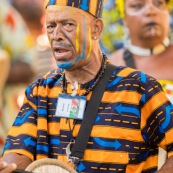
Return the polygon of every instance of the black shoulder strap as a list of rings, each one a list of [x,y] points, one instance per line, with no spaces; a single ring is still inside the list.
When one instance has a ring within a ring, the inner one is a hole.
[[[108,63],[104,74],[103,76],[94,89],[90,100],[88,103],[81,126],[77,137],[75,141],[75,143],[72,149],[71,156],[72,160],[73,160],[73,156],[76,160],[77,158],[81,160],[83,159],[84,152],[86,148],[88,140],[90,136],[91,131],[96,117],[100,103],[101,100],[107,84],[110,78],[111,74],[113,74],[114,69],[115,71],[116,66],[113,65]],[[73,161],[73,162],[75,165],[76,161]],[[79,160],[77,161],[78,162]]]
[[[126,64],[126,66],[133,68],[136,68],[135,65],[132,53],[127,49],[125,49],[124,52],[123,57]]]

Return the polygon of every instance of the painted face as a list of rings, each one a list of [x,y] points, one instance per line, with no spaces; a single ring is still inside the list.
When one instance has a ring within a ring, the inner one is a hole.
[[[156,11],[159,12],[165,13],[167,10],[167,8],[165,0],[133,0],[135,1],[130,0],[132,1],[127,1],[126,6],[126,13],[130,15],[139,15],[143,13],[150,8],[152,7],[150,6],[154,6]]]
[[[137,42],[141,40],[144,41],[145,39],[148,43],[148,39],[154,39],[155,43],[158,44],[162,42],[164,38],[168,35],[169,27],[169,13],[166,4],[165,0],[125,0],[125,23],[128,28],[130,32],[130,37],[132,41]]]
[[[59,68],[68,69],[74,68],[83,64],[87,61],[90,56],[92,44],[91,39],[91,33],[90,24],[92,20],[94,17],[87,13],[82,11],[82,10],[75,8],[63,6],[49,6],[47,9],[46,18],[47,32],[48,36],[52,49],[53,54],[56,60],[57,64]]]

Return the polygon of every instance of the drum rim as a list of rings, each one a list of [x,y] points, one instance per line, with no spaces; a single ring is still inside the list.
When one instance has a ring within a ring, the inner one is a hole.
[[[46,158],[42,158],[44,159],[37,160],[33,162],[29,165],[27,167],[25,170],[28,171],[33,171],[37,168],[42,167],[40,166],[50,165],[61,166],[59,167],[63,168],[71,173],[77,173],[74,169],[65,163],[56,159]]]

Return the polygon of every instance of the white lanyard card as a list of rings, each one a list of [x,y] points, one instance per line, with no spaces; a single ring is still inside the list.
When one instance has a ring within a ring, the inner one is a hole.
[[[55,116],[63,118],[82,119],[83,119],[85,109],[86,105],[86,96],[73,96],[66,94],[60,94],[57,101],[57,105],[56,109]]]

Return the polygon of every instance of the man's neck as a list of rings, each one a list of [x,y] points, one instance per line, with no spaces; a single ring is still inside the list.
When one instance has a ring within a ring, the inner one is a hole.
[[[100,55],[96,57],[97,56],[91,56],[87,63],[86,64],[86,65],[80,68],[71,70],[65,70],[65,74],[67,81],[73,84],[73,83],[78,82],[80,84],[84,84],[90,81],[95,78],[95,77],[100,69],[102,61],[102,54]]]

